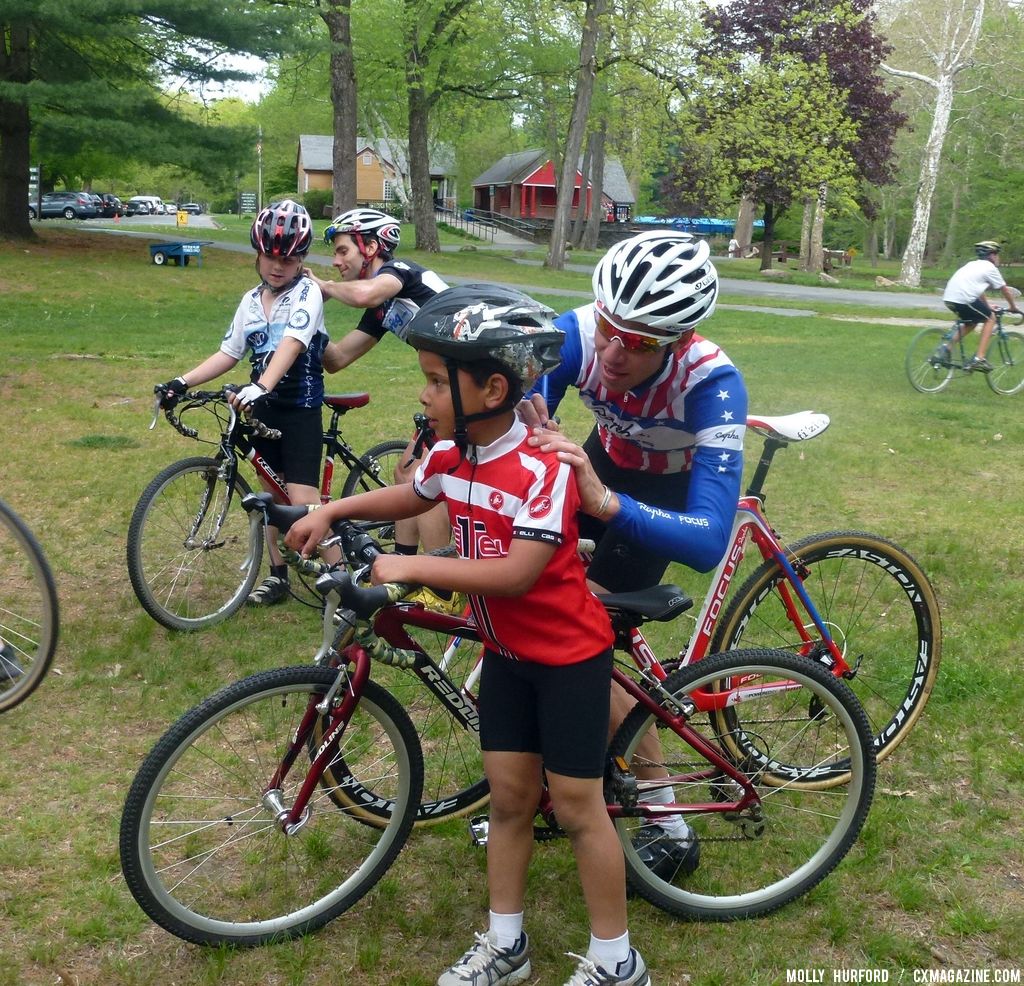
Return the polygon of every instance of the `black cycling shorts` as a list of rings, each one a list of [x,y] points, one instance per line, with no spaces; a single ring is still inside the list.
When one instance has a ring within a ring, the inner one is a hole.
[[[554,666],[510,659],[489,650],[485,651],[479,691],[480,729],[481,748],[486,751],[540,754],[545,768],[561,775],[580,778],[603,777],[608,740],[612,652],[610,648],[592,658],[569,665]]]
[[[983,296],[970,304],[945,301],[946,306],[953,312],[960,321],[967,323],[984,323],[993,315],[992,310]]]
[[[597,547],[587,572],[588,578],[609,592],[622,592],[643,589],[660,583],[671,559],[638,545],[599,520],[581,513],[579,517],[579,537],[596,541]],[[596,429],[587,438],[583,447],[598,477],[613,491],[624,493],[644,503],[678,512],[685,511],[689,482],[689,472],[653,474],[633,469],[625,469],[615,464],[604,450]]]
[[[277,475],[286,482],[318,488],[323,454],[323,426],[321,409],[283,406],[265,400],[256,404],[253,410],[254,417],[271,427],[281,431],[281,438],[276,440],[253,438],[253,445]]]

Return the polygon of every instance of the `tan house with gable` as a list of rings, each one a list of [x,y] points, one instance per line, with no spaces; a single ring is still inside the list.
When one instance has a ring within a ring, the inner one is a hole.
[[[402,176],[408,174],[408,165],[404,148],[391,141],[358,137],[356,149],[356,197],[358,205],[385,205],[403,200]],[[331,190],[333,175],[333,136],[300,135],[297,153],[297,191],[300,195],[311,190]],[[454,200],[454,175],[453,158],[449,149],[441,149],[432,160],[430,171],[435,200]]]

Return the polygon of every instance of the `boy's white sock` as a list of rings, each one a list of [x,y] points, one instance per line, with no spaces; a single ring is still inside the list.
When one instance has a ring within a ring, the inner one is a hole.
[[[628,931],[615,939],[600,939],[591,934],[587,957],[597,965],[609,972],[615,972],[619,964],[626,961],[630,954],[630,943]]]
[[[683,842],[690,837],[691,831],[686,821],[679,815],[670,815],[655,819],[649,820],[649,823],[658,824],[673,838]],[[674,804],[676,800],[675,792],[671,786],[666,786],[646,791],[640,797],[640,801],[646,804]]]
[[[523,927],[523,912],[512,914],[500,914],[490,910],[489,915],[489,936],[499,948],[508,949],[514,946],[521,936]]]

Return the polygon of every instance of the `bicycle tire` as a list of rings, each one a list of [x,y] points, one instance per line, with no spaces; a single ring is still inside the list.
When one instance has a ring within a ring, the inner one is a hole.
[[[397,700],[369,681],[346,727],[338,751],[356,777],[371,776],[373,788],[392,794],[396,808],[385,828],[367,826],[331,804],[322,786],[311,795],[309,819],[292,835],[283,834],[264,798],[267,786],[293,740],[296,727],[311,702],[320,700],[337,678],[337,671],[309,666],[261,672],[218,691],[175,723],[148,754],[128,793],[122,817],[119,842],[121,865],[129,890],[147,915],[170,933],[192,943],[252,946],[295,937],[323,926],[358,901],[379,881],[400,851],[409,834],[422,783],[422,767],[415,730]],[[282,798],[287,805],[304,780],[306,771],[295,768],[285,780]]]
[[[954,371],[953,365],[939,365],[934,362],[934,355],[939,346],[945,341],[948,331],[937,327],[930,327],[922,330],[913,337],[905,358],[905,365],[907,377],[914,389],[922,393],[936,393],[944,389],[952,378]]]
[[[359,493],[394,485],[395,468],[401,461],[409,442],[400,440],[392,440],[376,444],[361,455],[346,477],[342,491],[342,496],[347,497]],[[370,532],[385,550],[392,550],[395,536],[395,526],[392,522],[362,522],[359,526]]]
[[[737,759],[734,766],[754,783],[761,805],[720,812],[706,810],[708,803],[739,800],[741,786],[670,729],[659,728],[660,755],[656,763],[636,751],[655,719],[645,707],[636,706],[615,734],[608,757],[621,757],[634,773],[646,766],[668,771],[677,804],[693,809],[686,817],[700,844],[700,864],[690,875],[660,875],[642,862],[633,839],[648,842],[639,830],[643,819],[626,815],[614,821],[624,853],[629,884],[636,893],[663,910],[688,919],[723,922],[759,916],[775,911],[811,890],[840,864],[860,833],[872,802],[877,769],[867,720],[852,690],[824,669],[791,652],[754,649],[712,655],[672,674],[662,685],[672,697],[672,709],[685,708],[700,689],[712,692],[729,687],[735,679],[753,675],[764,688],[744,702],[760,725],[756,741],[766,755],[756,763]],[[816,783],[802,783],[801,772],[826,769],[835,757],[848,760],[849,784],[822,790]],[[689,715],[688,724],[706,743],[727,751],[712,715]],[[789,690],[771,688],[775,681]],[[788,762],[781,764],[774,750]]]
[[[146,612],[161,625],[171,630],[192,631],[207,628],[232,616],[243,606],[258,577],[265,537],[262,521],[258,514],[247,514],[241,506],[241,498],[252,490],[244,478],[237,475],[231,502],[223,504],[228,487],[220,472],[222,463],[213,458],[193,457],[169,465],[150,482],[133,511],[127,538],[127,566],[133,590]],[[194,546],[187,543],[198,517],[204,525]],[[211,528],[223,507],[225,522],[216,532]],[[208,496],[209,504],[204,510],[203,503]]]
[[[0,584],[0,712],[12,709],[27,698],[42,682],[53,660],[59,632],[59,604],[53,574],[42,549],[30,529],[9,505],[0,499]]]
[[[872,730],[877,760],[882,760],[900,745],[920,716],[933,689],[941,658],[941,618],[934,590],[918,564],[908,552],[887,539],[862,531],[832,531],[803,538],[787,548],[788,559],[803,577],[803,585],[854,672],[847,681],[865,709]],[[818,640],[809,643],[799,640],[776,588],[785,581],[773,562],[765,562],[743,583],[728,606],[710,645],[713,652],[745,647],[781,648],[823,661],[826,652]],[[721,713],[726,720],[743,714],[741,706]]]
[[[1024,387],[1024,332],[1005,328],[1001,336],[996,336],[993,349],[1000,359],[992,361],[993,369],[984,376],[990,388],[997,394],[1007,396],[1019,393]]]
[[[458,723],[447,707],[410,671],[374,664],[374,679],[398,699],[414,724],[418,736],[424,764],[423,796],[415,814],[415,828],[426,827],[479,812],[489,802],[489,785],[484,775],[478,736]],[[328,768],[323,777],[335,801],[372,825],[385,825],[392,811],[387,799],[376,792],[369,797],[351,780],[345,779],[343,770]],[[479,642],[463,641],[444,668],[455,684],[464,681],[476,661]],[[340,632],[334,646],[339,651],[351,643],[353,632],[349,629]],[[318,745],[324,734],[325,719],[315,724],[309,743]],[[430,653],[424,637],[432,632],[408,627]],[[443,652],[447,649],[442,638],[433,653]],[[475,707],[470,714],[475,718]]]

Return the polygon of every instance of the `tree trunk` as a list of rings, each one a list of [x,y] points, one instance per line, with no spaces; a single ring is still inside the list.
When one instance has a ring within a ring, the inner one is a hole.
[[[877,219],[873,219],[869,223],[864,242],[865,248],[865,252],[872,268],[877,268],[878,264],[878,223]]]
[[[586,191],[593,175],[593,151],[595,135],[592,131],[588,137],[581,172],[582,177],[581,186],[581,191],[578,202],[571,235],[571,243],[574,248],[579,248],[582,242],[587,213],[587,198]]]
[[[327,26],[331,43],[330,68],[330,85],[333,114],[332,195],[335,214],[356,206],[357,87],[351,35],[350,6],[351,0],[327,0],[328,6],[319,13]]]
[[[753,200],[744,195],[740,201],[734,233],[735,238],[740,246],[741,256],[746,256],[752,244],[753,236],[753,225],[755,210],[755,204]]]
[[[409,158],[413,220],[415,224],[415,249],[436,253],[440,252],[440,247],[431,191],[428,130],[429,109],[418,67],[411,60],[407,66],[409,130]]]
[[[36,235],[29,222],[28,211],[30,152],[30,114],[27,104],[0,99],[0,239],[32,240]],[[28,29],[11,26],[6,37],[0,32],[0,81],[21,84],[30,82],[30,42]]]
[[[903,255],[898,283],[910,287],[919,287],[930,219],[931,206],[937,179],[942,150],[948,128],[954,93],[954,75],[948,74],[939,78],[931,128],[922,159],[911,227],[906,248]]]
[[[602,121],[600,127],[594,134],[594,150],[592,166],[593,180],[591,207],[584,235],[583,248],[587,250],[594,250],[598,247],[601,225],[604,219],[604,209],[602,204],[603,188],[603,177],[605,165],[605,147],[607,128],[607,121]]]
[[[823,182],[819,187],[814,212],[814,217],[810,235],[808,265],[808,270],[814,272],[822,272],[824,268],[823,226],[826,208],[828,185]]]
[[[944,266],[952,265],[955,249],[955,243],[962,189],[962,184],[958,181],[954,186],[951,201],[949,215],[945,224],[944,232],[945,240],[940,254],[941,262]],[[970,174],[970,169],[965,168],[964,173]]]
[[[575,96],[556,194],[557,198],[549,250],[544,266],[559,270],[564,269],[566,236],[581,147],[588,120],[596,73],[596,55],[601,16],[606,8],[607,0],[587,0],[581,42],[579,66]]]
[[[803,207],[800,248],[800,262],[799,266],[801,271],[806,271],[810,270],[811,242],[811,232],[815,214],[815,198],[806,195],[803,200]]]
[[[772,257],[774,234],[774,229],[776,218],[774,203],[766,203],[763,215],[763,238],[760,253],[760,265],[759,270],[763,271],[772,269]]]

